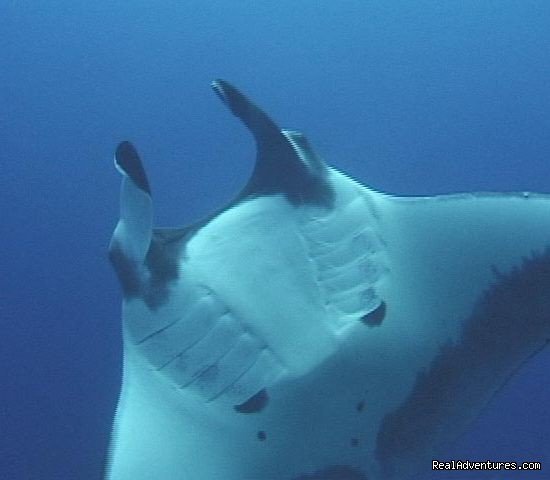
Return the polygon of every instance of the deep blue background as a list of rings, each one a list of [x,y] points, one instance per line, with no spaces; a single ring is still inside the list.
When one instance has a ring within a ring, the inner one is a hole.
[[[0,159],[1,173],[0,326],[0,479],[99,479],[120,379],[120,293],[105,253],[118,213],[119,178],[110,160],[117,141],[129,138],[137,144],[148,167],[159,225],[178,225],[197,219],[228,201],[245,182],[254,161],[253,143],[241,125],[227,113],[209,89],[209,80],[222,76],[244,89],[285,127],[302,129],[327,161],[377,189],[403,194],[428,194],[470,190],[526,190],[550,192],[550,1],[475,0],[279,1],[68,1],[45,2],[1,0],[0,5]],[[450,455],[471,458],[546,460],[546,473],[515,475],[424,474],[421,478],[550,479],[550,416],[548,412],[550,354],[544,352],[507,387]]]

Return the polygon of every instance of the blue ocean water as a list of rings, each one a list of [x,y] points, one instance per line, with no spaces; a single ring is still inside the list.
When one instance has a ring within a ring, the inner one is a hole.
[[[180,225],[198,219],[230,200],[244,183],[252,167],[254,147],[249,135],[209,91],[209,80],[220,77],[234,82],[272,114],[284,127],[302,129],[327,161],[377,189],[402,194],[428,194],[483,190],[550,191],[550,87],[548,65],[550,54],[550,3],[544,0],[500,1],[371,0],[277,2],[239,1],[67,1],[45,2],[1,0],[0,138],[2,241],[0,386],[0,479],[96,479],[100,476],[120,380],[120,291],[105,254],[118,213],[119,177],[112,165],[113,149],[122,138],[137,143],[147,166],[153,190],[158,225]],[[429,465],[418,479],[550,479],[550,352],[543,352],[501,391],[494,402],[451,451],[448,457],[502,460],[511,459],[543,461],[543,473],[484,475],[430,473]]]

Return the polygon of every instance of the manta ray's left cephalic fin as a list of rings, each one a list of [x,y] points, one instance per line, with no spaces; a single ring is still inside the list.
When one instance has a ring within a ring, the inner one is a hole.
[[[120,219],[115,229],[109,250],[110,258],[116,270],[124,292],[128,296],[138,296],[141,291],[141,280],[142,276],[140,272],[151,243],[152,233],[152,203],[150,186],[143,165],[135,148],[129,141],[119,143],[115,153],[115,165],[123,177],[120,202]]]

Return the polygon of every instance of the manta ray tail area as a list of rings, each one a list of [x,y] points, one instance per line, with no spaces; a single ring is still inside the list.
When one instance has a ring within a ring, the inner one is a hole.
[[[237,199],[264,195],[283,194],[293,205],[314,204],[328,207],[332,205],[334,194],[327,180],[328,168],[312,149],[304,135],[299,132],[281,130],[269,116],[232,85],[223,80],[214,80],[211,85],[214,91],[232,113],[240,119],[254,136],[257,146],[257,155],[255,167],[249,182]]]
[[[130,142],[125,141],[118,145],[115,155],[115,166],[123,176],[120,203],[120,218],[113,235],[109,250],[110,259],[114,266],[125,294],[132,297],[140,293],[140,279],[139,266],[142,265],[150,246],[152,237],[152,203],[149,183],[144,169],[136,149]]]

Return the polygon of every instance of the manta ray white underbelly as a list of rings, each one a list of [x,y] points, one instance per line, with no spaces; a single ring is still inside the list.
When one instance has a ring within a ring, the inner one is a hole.
[[[550,337],[550,197],[536,194],[469,194],[422,198],[400,198],[373,191],[323,163],[301,133],[283,130],[229,83],[213,81],[214,91],[252,133],[259,149],[252,178],[233,203],[201,223],[180,229],[153,229],[150,186],[136,150],[126,141],[118,146],[114,162],[123,176],[120,219],[111,242],[110,257],[123,287],[124,366],[122,387],[112,434],[106,480],[324,480],[405,480],[463,430],[519,366],[547,344]]]

